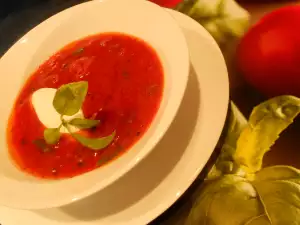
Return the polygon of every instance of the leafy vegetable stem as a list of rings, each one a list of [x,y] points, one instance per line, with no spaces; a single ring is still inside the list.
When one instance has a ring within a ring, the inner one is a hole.
[[[242,130],[240,136],[237,140],[236,145],[236,152],[232,155],[235,162],[248,168],[247,172],[256,172],[260,170],[262,166],[262,160],[265,153],[269,151],[271,147],[279,137],[282,131],[286,129],[293,121],[296,116],[300,113],[300,99],[293,96],[284,95],[269,100],[255,107],[250,116],[248,126]]]
[[[292,123],[294,118],[300,113],[300,98],[285,95],[274,98],[262,103],[254,108],[247,123],[244,118],[239,116],[232,104],[231,106],[231,116],[229,122],[229,128],[225,140],[226,144],[222,148],[221,153],[212,169],[197,193],[193,197],[194,202],[189,214],[185,221],[185,225],[207,224],[222,225],[227,225],[240,224],[247,225],[262,224],[277,225],[300,224],[300,206],[299,202],[300,194],[300,170],[287,166],[275,166],[262,168],[262,163],[265,153],[269,151],[282,132]]]
[[[209,217],[209,212],[216,196],[218,193],[219,192],[215,192],[211,198],[211,199],[207,208],[205,212],[205,216],[204,225],[208,224],[207,223],[207,221]]]
[[[251,218],[247,221],[246,222],[244,225],[249,225],[256,220],[262,217],[266,216],[266,214],[261,214],[261,215]]]
[[[73,135],[73,133],[70,128],[68,124],[66,123],[65,122],[64,126],[71,135],[72,137]]]
[[[64,125],[63,122],[62,122],[57,129],[60,130],[63,125]]]
[[[273,224],[270,216],[268,213],[267,208],[260,194],[254,184],[253,186],[256,191],[261,204],[262,204],[263,208],[264,208],[264,212],[267,218],[271,225]]]

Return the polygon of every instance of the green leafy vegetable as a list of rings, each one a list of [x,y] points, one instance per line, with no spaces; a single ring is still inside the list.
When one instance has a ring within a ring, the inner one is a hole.
[[[258,220],[264,219],[270,222],[264,224],[272,224],[276,225],[287,224],[300,224],[300,171],[294,168],[289,167],[285,166],[276,166],[263,169],[257,174],[256,178],[252,183],[259,195],[259,200],[263,206],[263,210],[261,218],[252,221],[247,224],[256,225]]]
[[[73,133],[72,136],[79,142],[83,145],[91,149],[96,150],[102,149],[108,146],[113,140],[115,136],[116,132],[114,132],[110,135],[105,137],[97,138],[91,138],[85,137],[77,133]]]
[[[59,141],[61,133],[60,135],[60,133],[59,128],[48,128],[44,130],[44,138],[47,144],[55,144]]]
[[[292,167],[286,166],[271,166],[273,167],[269,167],[265,168],[257,173],[255,176],[256,180],[259,181],[269,181],[282,180],[299,179],[300,177],[300,175],[299,170]]]
[[[75,118],[70,121],[69,120],[69,124],[81,129],[86,129],[91,128],[96,126],[101,122],[98,120],[94,120],[78,118]]]
[[[233,0],[184,0],[175,8],[179,11],[191,17],[200,23],[215,39],[220,45],[227,43],[234,38],[242,36],[246,30],[249,24],[249,14],[246,10],[239,6],[237,2]]]
[[[212,182],[208,182],[202,187],[201,194],[197,198],[184,225],[243,225],[248,220],[261,214],[262,207],[258,199],[257,193],[253,186],[244,178],[234,175],[225,175]]]
[[[227,127],[227,130],[225,140],[222,147],[220,154],[215,164],[209,174],[207,178],[212,179],[216,177],[214,176],[219,176],[224,173],[232,173],[235,167],[235,163],[233,158],[233,154],[236,150],[236,141],[239,137],[242,131],[247,125],[247,121],[233,102],[230,103],[231,108],[229,120]]]
[[[287,166],[274,166],[261,169],[263,155],[267,152],[279,136],[280,133],[290,124],[299,112],[300,99],[292,96],[280,96],[265,102],[254,108],[249,121],[248,126],[233,104],[231,106],[232,113],[230,119],[229,130],[227,134],[224,147],[222,149],[220,156],[208,177],[193,196],[191,200],[193,203],[187,216],[184,216],[179,224],[192,225],[294,225],[300,224],[300,171],[295,168]],[[226,168],[226,164],[231,163],[232,169]]]
[[[263,169],[257,175],[255,181],[250,181],[236,175],[226,175],[204,186],[200,195],[197,199],[186,221],[186,225],[210,224],[215,225],[273,225],[300,224],[300,171],[293,168],[282,166],[276,166]]]
[[[82,118],[74,118],[69,121],[65,120],[63,116],[72,116],[76,114],[81,108],[87,93],[88,89],[88,82],[84,81],[80,81],[63,85],[58,89],[56,93],[53,101],[53,105],[56,110],[61,116],[61,123],[58,128],[49,128],[44,130],[44,140],[46,144],[55,144],[59,141],[61,136],[60,129],[63,125],[67,129],[72,136],[74,138],[83,145],[94,150],[99,150],[104,148],[108,146],[113,140],[116,132],[114,132],[110,135],[105,137],[95,138],[91,138],[85,137],[77,133],[72,132],[69,126],[71,125],[76,127],[80,129],[85,129],[92,128],[98,125],[100,121],[98,120],[93,120]],[[38,141],[37,139],[37,144],[41,145]]]
[[[237,149],[234,155],[234,158],[236,162],[247,167],[250,172],[255,172],[261,169],[263,156],[270,148],[275,142],[279,138],[279,134],[284,130],[292,123],[294,118],[299,114],[300,110],[300,99],[292,96],[279,96],[281,97],[276,97],[265,102],[254,108],[254,109],[250,117],[248,126],[243,130],[240,137],[237,142]]]
[[[53,105],[56,110],[59,114],[64,115],[71,116],[77,113],[80,109],[83,103],[87,93],[88,87],[88,82],[84,81],[79,81],[81,82],[76,82],[63,85],[58,89],[56,93],[53,101]]]

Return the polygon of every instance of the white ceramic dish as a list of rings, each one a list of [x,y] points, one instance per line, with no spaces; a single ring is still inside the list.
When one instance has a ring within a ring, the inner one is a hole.
[[[0,206],[0,223],[4,225],[34,225],[38,224],[49,225],[143,225],[147,224],[167,209],[182,195],[200,173],[212,153],[221,133],[226,116],[229,96],[229,87],[226,67],[221,52],[213,39],[203,27],[190,18],[180,13],[169,10],[183,29],[190,49],[191,63],[192,67],[187,88],[182,104],[174,122],[161,142],[142,162],[114,184],[92,196],[68,206],[54,209],[31,211],[16,210]],[[72,8],[67,10],[39,26],[41,34],[37,40],[41,42],[55,27],[76,9]]]
[[[155,49],[159,56],[163,66],[165,78],[165,85],[161,105],[156,116],[147,132],[127,153],[105,166],[80,176],[68,179],[50,181],[38,179],[26,174],[15,167],[9,157],[5,139],[6,123],[0,123],[0,184],[1,188],[0,197],[0,204],[14,208],[29,209],[36,209],[56,207],[81,199],[102,189],[116,180],[127,172],[149,153],[162,137],[170,125],[178,109],[185,90],[189,71],[189,59],[188,48],[183,33],[173,18],[162,8],[147,1],[131,0],[129,5],[127,1],[119,0],[101,0],[75,6],[71,9],[72,13],[61,13],[67,16],[62,17],[48,33],[48,24],[57,20],[58,16],[54,16],[32,30],[17,42],[2,58],[0,62],[0,91],[1,95],[0,118],[5,122],[8,117],[15,98],[24,81],[41,63],[58,50],[70,42],[92,34],[104,32],[119,32],[129,34],[143,39]]]

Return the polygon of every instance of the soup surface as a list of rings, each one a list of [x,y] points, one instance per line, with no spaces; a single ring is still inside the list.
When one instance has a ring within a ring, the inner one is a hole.
[[[8,145],[12,158],[21,169],[37,177],[55,179],[72,177],[92,170],[114,159],[122,154],[138,141],[146,131],[158,110],[162,97],[164,81],[162,65],[155,51],[143,41],[131,36],[115,33],[104,33],[82,39],[69,44],[47,60],[31,75],[22,88],[13,107],[8,124],[7,135]],[[31,100],[32,94],[40,88],[58,88],[62,85],[78,81],[88,81],[88,91],[82,106],[82,110],[85,118],[100,120],[100,124],[93,128],[85,130],[85,134],[91,137],[100,137],[108,135],[116,130],[115,140],[107,147],[97,151],[84,146],[75,140],[67,133],[63,133],[57,144],[47,145],[46,152],[37,141],[42,140],[45,127],[38,117]]]

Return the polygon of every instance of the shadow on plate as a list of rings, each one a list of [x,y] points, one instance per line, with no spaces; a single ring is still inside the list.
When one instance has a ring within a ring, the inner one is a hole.
[[[200,105],[200,97],[199,82],[195,70],[191,67],[187,88],[179,110],[171,126],[161,141],[149,155],[139,164],[129,172],[117,181],[103,190],[93,195],[72,204],[54,209],[34,211],[42,216],[58,221],[68,222],[75,221],[93,221],[101,219],[120,212],[132,206],[152,192],[169,174],[180,160],[184,153],[192,137],[198,117],[198,112]]]

